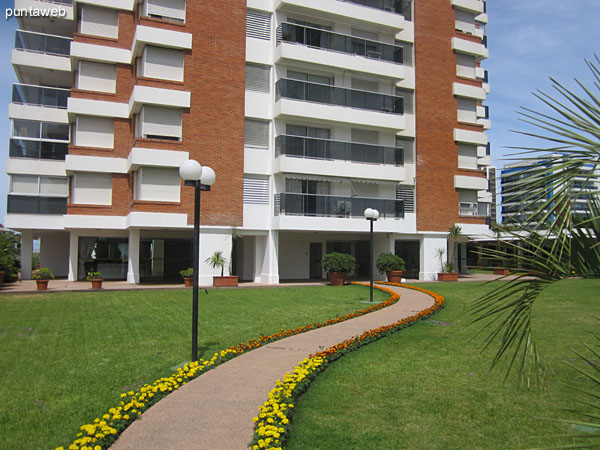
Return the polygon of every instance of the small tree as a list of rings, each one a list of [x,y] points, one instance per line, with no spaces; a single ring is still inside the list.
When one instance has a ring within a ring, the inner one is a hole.
[[[228,261],[223,255],[223,251],[215,251],[212,256],[206,259],[205,262],[209,264],[213,269],[220,268],[221,270],[221,276],[224,276],[224,268],[226,264],[227,266]]]
[[[449,259],[448,264],[454,268],[454,260],[456,253],[459,240],[463,237],[462,230],[460,226],[455,225],[449,229],[449,233],[448,238],[452,245],[451,244],[450,249],[452,250],[451,254],[449,251]]]
[[[0,271],[5,271],[4,280],[8,282],[16,281],[18,277],[18,273],[20,266],[20,235],[8,231],[0,232]]]

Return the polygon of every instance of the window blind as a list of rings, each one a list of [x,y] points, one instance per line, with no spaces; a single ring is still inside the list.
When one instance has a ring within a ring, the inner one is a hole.
[[[270,67],[261,65],[251,64],[246,64],[246,90],[269,93],[270,91]]]
[[[262,177],[258,177],[244,176],[244,185],[243,200],[244,204],[269,205],[269,182],[268,178]]]
[[[271,30],[271,14],[269,13],[248,9],[247,12],[247,21],[246,36],[249,37],[266,40],[270,40]]]
[[[269,136],[269,122],[251,119],[245,119],[245,128],[244,145],[247,147],[251,147],[268,148]]]

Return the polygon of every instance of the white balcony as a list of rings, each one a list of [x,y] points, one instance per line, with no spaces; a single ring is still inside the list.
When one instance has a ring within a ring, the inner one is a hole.
[[[485,130],[487,130],[491,129],[491,121],[490,119],[480,118],[476,121],[478,125],[482,125]]]
[[[484,12],[484,6],[482,0],[451,0],[451,3],[455,8],[463,10],[474,13],[479,14]]]
[[[404,65],[392,63],[378,59],[375,57],[370,58],[364,56],[348,54],[287,42],[281,42],[277,47],[275,51],[275,63],[300,62],[315,64],[324,67],[333,68],[382,77],[389,78],[399,81],[405,79],[406,75],[406,69]]]
[[[330,0],[275,0],[275,9],[305,14],[314,15],[316,11],[321,18],[333,21],[342,21],[357,26],[367,27],[379,29],[386,32],[397,33],[403,30],[406,26],[406,22],[403,16],[392,11],[392,8],[382,9],[368,7],[348,1]]]
[[[13,158],[7,160],[6,161],[6,173],[10,175],[35,175],[59,177],[66,177],[65,161],[44,160]]]
[[[117,64],[131,64],[132,60],[132,55],[130,50],[86,43],[78,42],[73,42],[71,45],[71,55],[75,60],[82,59]]]
[[[481,146],[486,146],[488,142],[488,138],[485,133],[461,129],[454,129],[454,141],[459,142]]]
[[[126,171],[129,172],[135,170],[141,166],[164,167],[179,168],[181,164],[189,159],[189,153],[180,151],[162,150],[139,148],[133,147],[126,162]]]
[[[481,177],[475,177],[459,175],[455,175],[454,180],[455,180],[454,185],[455,189],[480,190],[488,190],[488,179]]]
[[[136,28],[132,49],[132,54],[135,55],[140,56],[145,45],[152,45],[177,49],[190,50],[192,47],[192,34],[153,27],[138,25]]]
[[[129,103],[129,111],[139,112],[143,104],[147,104],[161,106],[176,108],[189,108],[191,104],[191,93],[186,91],[158,88],[136,85],[133,90]]]
[[[127,160],[120,158],[74,155],[67,155],[65,162],[65,170],[70,174],[77,172],[112,173],[124,174],[127,173]]]
[[[463,53],[468,55],[475,56],[478,60],[485,59],[489,57],[489,51],[482,43],[478,43],[463,39],[455,37],[452,40],[452,49],[459,53]]]
[[[460,97],[482,101],[486,99],[486,94],[483,88],[454,82],[453,85],[453,94],[458,97]]]
[[[95,100],[89,99],[76,98],[70,97],[67,110],[70,116],[77,114],[102,117],[123,118],[129,118],[130,114],[129,105],[126,103],[121,103]]]

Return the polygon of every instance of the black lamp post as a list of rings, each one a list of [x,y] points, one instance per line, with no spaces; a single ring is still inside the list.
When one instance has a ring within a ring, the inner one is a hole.
[[[367,208],[364,212],[364,216],[370,223],[370,265],[369,263],[370,271],[370,302],[373,302],[373,272],[374,250],[374,243],[373,224],[379,217],[379,211],[375,209]]]
[[[184,186],[193,186],[195,189],[194,214],[194,232],[193,277],[193,297],[192,320],[192,362],[198,361],[198,298],[199,276],[199,239],[200,229],[199,225],[200,213],[200,201],[201,191],[209,191],[216,178],[215,173],[211,168],[206,166],[202,167],[196,160],[187,160],[179,168],[180,176],[184,181]]]

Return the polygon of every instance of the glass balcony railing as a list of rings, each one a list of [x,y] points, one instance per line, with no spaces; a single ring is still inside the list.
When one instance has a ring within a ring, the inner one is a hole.
[[[406,5],[407,1],[397,0],[340,0],[347,2],[360,5],[394,13],[399,14],[405,14],[407,8]]]
[[[459,216],[468,216],[485,217],[490,215],[490,205],[487,203],[459,203]]]
[[[7,200],[7,212],[14,214],[26,214],[49,215],[64,215],[67,211],[67,198],[61,197],[47,197],[35,196],[13,195],[8,195]]]
[[[281,135],[276,138],[275,143],[276,158],[281,155],[309,159],[336,160],[375,164],[403,166],[403,149],[399,148],[357,143],[337,141],[289,135]]]
[[[37,159],[60,160],[65,160],[68,153],[68,143],[29,140],[15,139],[10,140],[9,156],[12,158],[28,158]]]
[[[373,208],[379,210],[381,218],[404,218],[404,201],[400,200],[351,197],[345,197],[299,193],[281,193],[275,195],[276,215],[314,216],[317,217],[335,217],[342,218],[359,217],[364,218],[363,214],[366,208]]]
[[[279,26],[278,33],[282,41],[307,45],[307,46],[320,48],[354,55],[358,55],[373,59],[377,59],[400,64],[403,62],[403,47],[371,40],[359,37],[336,33],[330,31],[296,24],[290,23],[283,23]]]
[[[287,98],[354,108],[363,109],[395,114],[403,114],[404,110],[403,106],[403,98],[395,96],[344,88],[292,79],[282,78],[277,82],[276,86],[277,100],[283,97]]]
[[[72,39],[68,38],[44,34],[20,30],[17,30],[15,37],[15,49],[27,51],[54,55],[63,56],[69,56]]]
[[[41,106],[45,107],[67,109],[68,98],[70,97],[70,90],[68,89],[19,84],[13,84],[12,102],[18,104],[36,106]]]

